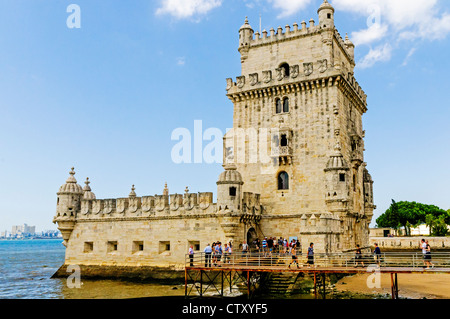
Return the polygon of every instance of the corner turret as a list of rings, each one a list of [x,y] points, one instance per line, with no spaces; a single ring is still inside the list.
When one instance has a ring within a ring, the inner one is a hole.
[[[81,201],[83,197],[84,192],[81,186],[77,184],[77,182],[74,176],[75,174],[74,167],[71,168],[70,175],[65,184],[61,186],[57,194],[57,208],[56,215],[53,222],[58,224],[58,229],[60,230],[64,240],[63,244],[67,246],[70,236],[75,226],[77,215],[81,209]]]
[[[334,28],[334,13],[335,11],[332,5],[326,0],[324,0],[323,4],[319,7],[318,11],[319,19],[319,23],[320,27],[325,28]]]
[[[241,58],[242,62],[248,57],[248,53],[251,41],[253,41],[254,30],[252,28],[249,24],[248,19],[247,17],[246,17],[244,25],[240,28],[239,33],[239,48],[238,50],[241,54]]]
[[[241,175],[237,170],[237,168],[233,165],[224,166],[225,172],[221,173],[217,182],[217,204],[219,211],[232,211],[236,212],[241,210],[242,194],[242,186],[244,183]]]

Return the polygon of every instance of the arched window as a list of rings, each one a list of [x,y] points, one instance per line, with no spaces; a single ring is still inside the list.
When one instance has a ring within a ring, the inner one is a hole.
[[[289,175],[285,172],[281,172],[278,176],[278,189],[281,190],[288,190],[289,188]]]
[[[284,98],[283,103],[283,111],[284,113],[288,113],[289,111],[289,98],[285,97],[287,98]]]
[[[278,114],[282,113],[283,109],[283,107],[281,99],[276,99],[276,113]]]
[[[285,63],[284,63],[280,65],[280,68],[283,68],[285,71],[285,77],[289,77],[290,75],[290,69],[289,64]]]

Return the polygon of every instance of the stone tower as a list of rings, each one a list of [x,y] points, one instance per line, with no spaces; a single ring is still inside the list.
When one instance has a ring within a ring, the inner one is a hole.
[[[318,10],[319,25],[311,18],[308,27],[304,20],[300,26],[296,23],[291,27],[272,29],[268,32],[254,32],[247,19],[239,31],[239,50],[241,57],[242,74],[234,81],[227,78],[227,95],[234,105],[233,129],[224,137],[224,164],[233,164],[242,175],[243,191],[261,194],[261,203],[266,209],[261,221],[262,232],[268,236],[296,236],[301,239],[304,250],[313,241],[318,251],[333,252],[354,249],[356,245],[368,246],[369,225],[374,213],[372,182],[364,161],[364,134],[361,117],[367,112],[366,95],[354,78],[354,46],[348,37],[343,40],[334,25],[334,8],[325,0]]]
[[[81,208],[81,202],[85,191],[83,190],[81,186],[77,184],[77,181],[74,176],[76,174],[73,167],[70,172],[70,175],[65,184],[61,186],[57,194],[57,204],[56,215],[53,221],[54,223],[58,223],[58,227],[63,237],[65,246],[67,246],[70,236],[75,226],[77,216]],[[89,187],[87,183],[85,187]]]

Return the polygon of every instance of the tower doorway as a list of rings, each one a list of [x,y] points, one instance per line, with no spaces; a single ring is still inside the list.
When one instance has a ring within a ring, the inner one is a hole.
[[[256,230],[253,227],[249,229],[247,233],[247,243],[250,247],[254,248],[254,241],[258,238]]]

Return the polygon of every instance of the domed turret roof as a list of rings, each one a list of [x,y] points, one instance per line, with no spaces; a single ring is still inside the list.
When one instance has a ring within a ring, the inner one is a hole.
[[[85,200],[95,200],[96,198],[95,194],[91,191],[91,189],[89,185],[90,183],[89,178],[87,178],[85,182],[85,186],[86,185],[83,189],[84,193],[83,198]]]
[[[58,194],[62,193],[75,194],[83,194],[83,190],[81,186],[77,184],[77,182],[74,176],[76,174],[75,173],[73,166],[70,172],[70,175],[65,184],[60,187]]]
[[[320,7],[319,6],[318,12],[319,12],[324,9],[329,9],[333,11],[334,13],[334,7],[326,0],[324,0],[324,1]]]
[[[348,168],[347,162],[345,160],[341,152],[341,147],[339,142],[338,141],[334,147],[334,152],[330,157],[327,164],[326,170],[347,170]]]
[[[241,27],[240,30],[246,29],[250,29],[253,30],[249,23],[248,18],[249,17],[246,17],[245,22]]]
[[[225,171],[220,174],[219,177],[217,184],[226,184],[224,183],[231,184],[243,184],[242,176],[241,175],[237,170],[238,169],[234,166],[227,166],[226,168],[225,166]]]

